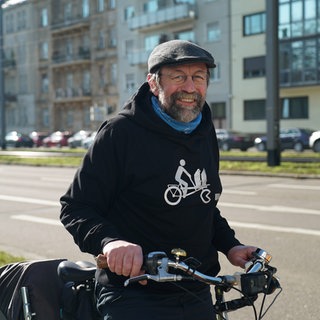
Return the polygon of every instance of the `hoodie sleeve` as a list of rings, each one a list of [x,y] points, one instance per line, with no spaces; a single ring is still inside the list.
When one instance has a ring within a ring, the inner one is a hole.
[[[114,145],[112,135],[112,130],[105,130],[100,130],[92,147],[86,154],[80,167],[76,173],[73,181],[66,193],[60,198],[61,208],[60,220],[65,227],[72,236],[75,242],[83,252],[87,252],[95,255],[99,254],[106,243],[122,238],[115,226],[112,223],[109,213],[119,188],[119,184],[121,180],[119,167],[120,163],[114,150]]]
[[[242,245],[239,241],[235,236],[235,232],[234,231],[229,225],[226,219],[221,216],[219,208],[215,208],[214,219],[214,227],[215,231],[213,241],[213,243],[216,249],[226,255],[231,248],[238,245]]]

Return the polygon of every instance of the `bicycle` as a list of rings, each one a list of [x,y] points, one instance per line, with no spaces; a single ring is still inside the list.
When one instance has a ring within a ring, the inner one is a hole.
[[[270,266],[271,256],[265,251],[261,249],[257,249],[253,254],[253,259],[247,263],[245,272],[232,275],[226,275],[214,277],[201,273],[195,269],[200,264],[197,260],[191,257],[181,261],[181,258],[186,256],[185,250],[179,249],[173,249],[174,260],[169,259],[166,253],[162,252],[151,252],[146,256],[144,266],[146,273],[136,277],[130,278],[125,281],[124,286],[129,286],[130,284],[144,280],[160,282],[176,282],[186,280],[200,281],[215,286],[215,298],[214,305],[217,315],[216,320],[224,320],[228,319],[228,313],[241,308],[249,306],[253,307],[254,319],[258,320],[262,319],[282,291],[279,281],[275,276],[276,268]],[[68,261],[64,261],[59,264],[58,271],[59,276],[66,282],[73,281],[76,285],[85,286],[87,290],[93,293],[94,289],[94,274],[97,267],[93,265],[83,265]],[[231,288],[241,293],[242,297],[225,301],[225,293],[231,290]],[[279,291],[265,311],[264,309],[265,297],[273,293],[278,289]],[[254,303],[257,299],[259,294],[263,294],[263,300],[261,304],[259,314],[257,312]],[[103,256],[97,256],[97,265],[98,268],[107,268]],[[236,286],[240,286],[239,290]]]

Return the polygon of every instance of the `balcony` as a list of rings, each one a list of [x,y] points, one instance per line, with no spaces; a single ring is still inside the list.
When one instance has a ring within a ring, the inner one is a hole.
[[[86,62],[91,62],[91,56],[90,49],[88,48],[79,47],[78,53],[76,54],[68,54],[57,52],[53,53],[52,59],[53,67],[64,67],[72,64],[82,64]]]
[[[82,101],[87,100],[85,101],[91,100],[91,94],[90,90],[85,88],[80,87],[76,87],[72,88],[69,87],[65,88],[57,88],[55,91],[55,103],[62,102],[69,102],[74,101],[72,102]]]
[[[52,33],[53,35],[68,32],[72,32],[76,29],[80,29],[79,32],[80,30],[89,28],[90,24],[90,19],[87,17],[83,17],[80,15],[75,15],[77,16],[72,16],[61,18],[57,18],[53,20],[51,27]]]
[[[152,28],[156,29],[172,23],[193,21],[196,17],[195,5],[189,4],[179,4],[181,5],[176,5],[172,7],[168,7],[157,11],[144,14],[131,18],[127,20],[129,29],[132,30],[143,29],[148,28],[148,29]]]

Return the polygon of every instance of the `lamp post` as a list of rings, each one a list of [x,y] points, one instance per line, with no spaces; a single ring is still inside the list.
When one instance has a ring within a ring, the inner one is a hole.
[[[0,0],[0,106],[1,116],[0,114],[1,122],[1,146],[2,150],[6,150],[6,144],[5,139],[6,129],[5,108],[4,87],[4,78],[3,67],[4,63],[3,62],[4,58],[3,49],[3,20],[2,5],[5,1]]]
[[[279,19],[279,7],[278,0],[266,0],[266,14],[267,18],[266,39],[266,86],[267,96],[266,103],[267,125],[267,160],[268,166],[279,166],[281,156],[279,134],[279,121],[280,117],[279,106],[279,57],[278,31]]]

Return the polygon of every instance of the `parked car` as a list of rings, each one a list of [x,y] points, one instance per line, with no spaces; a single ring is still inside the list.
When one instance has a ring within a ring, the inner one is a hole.
[[[49,134],[48,132],[44,132],[34,131],[30,133],[29,136],[33,141],[33,146],[36,147],[41,147],[43,144],[43,139],[47,137]]]
[[[29,148],[33,147],[33,140],[26,134],[21,133],[16,131],[10,131],[12,132],[8,132],[5,137],[5,142],[7,147],[13,147],[17,148],[22,147],[29,147]]]
[[[228,151],[231,149],[239,149],[242,151],[246,151],[250,148],[254,146],[254,142],[252,137],[249,133],[245,133],[237,131],[232,130],[220,129],[216,129],[217,138],[218,140],[219,148],[224,151]]]
[[[83,147],[86,149],[88,149],[92,144],[94,140],[97,133],[97,131],[95,131],[91,133],[87,138],[83,140],[82,144],[82,148]]]
[[[320,152],[320,130],[318,131],[314,131],[311,135],[309,139],[309,147],[315,152]]]
[[[83,140],[87,138],[90,134],[92,132],[84,130],[81,130],[77,132],[68,139],[68,146],[71,148],[81,147],[82,145]]]
[[[309,149],[309,138],[313,130],[302,128],[289,128],[285,129],[281,129],[279,133],[280,143],[281,150],[289,149],[293,149],[297,152],[301,152],[305,149]],[[257,137],[254,142],[256,147],[258,151],[265,151],[267,148],[267,136],[263,136],[261,137]]]
[[[65,132],[58,131],[51,133],[49,136],[43,139],[43,146],[48,147],[59,147],[68,146],[68,138],[70,138],[71,134],[67,131]]]

